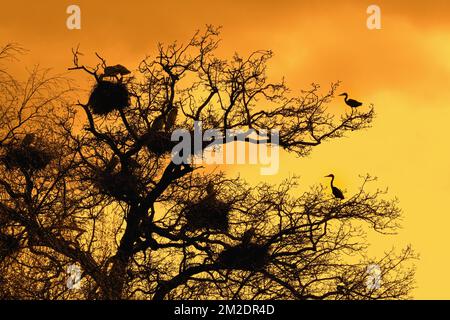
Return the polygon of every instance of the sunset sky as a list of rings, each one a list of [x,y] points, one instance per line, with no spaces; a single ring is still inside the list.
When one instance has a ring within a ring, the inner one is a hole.
[[[134,70],[145,56],[154,54],[158,42],[187,41],[194,31],[210,24],[223,26],[218,54],[222,57],[229,57],[238,52],[244,55],[259,49],[269,49],[275,52],[267,70],[274,81],[284,78],[294,94],[313,82],[320,83],[325,91],[331,82],[342,80],[341,89],[362,102],[375,104],[377,116],[371,129],[348,134],[346,138],[330,141],[316,148],[308,158],[297,158],[293,155],[282,153],[279,174],[268,177],[259,175],[259,168],[246,166],[229,168],[230,174],[240,173],[243,178],[255,182],[266,180],[274,184],[293,174],[300,175],[304,190],[313,184],[329,184],[324,176],[332,172],[337,176],[336,184],[350,194],[356,191],[362,175],[369,173],[378,177],[377,187],[389,187],[389,196],[398,197],[403,213],[403,229],[395,236],[370,235],[370,254],[379,255],[395,246],[398,250],[410,243],[421,256],[417,264],[417,289],[412,293],[416,299],[450,299],[450,259],[448,255],[450,216],[450,148],[447,140],[450,115],[450,1],[413,1],[264,1],[154,1],[62,1],[32,1],[2,1],[0,13],[0,45],[15,41],[31,51],[21,59],[20,67],[38,65],[52,68],[55,73],[65,73],[71,62],[71,49],[79,44],[87,63],[94,62],[94,52],[98,52],[112,64],[120,63]],[[81,30],[67,30],[66,25],[66,7],[75,3],[81,7]],[[367,8],[371,3],[381,7],[382,30],[369,30],[366,26]],[[336,100],[329,107],[345,108],[341,101]],[[81,74],[69,73],[70,77],[80,81]]]

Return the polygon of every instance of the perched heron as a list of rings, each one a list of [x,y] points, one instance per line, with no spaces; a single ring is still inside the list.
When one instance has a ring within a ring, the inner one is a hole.
[[[26,134],[22,141],[22,143],[24,146],[28,146],[34,143],[34,142],[36,138],[35,134],[33,133],[29,133],[27,134]]]
[[[246,246],[250,244],[255,234],[255,229],[253,228],[248,229],[250,230],[245,231],[241,238],[242,240],[242,245]]]
[[[113,156],[113,158],[106,164],[105,168],[105,172],[112,173],[116,167],[119,163],[119,158],[115,156]]]
[[[214,185],[210,180],[206,186],[206,191],[208,196],[212,196],[216,194],[215,193]]]
[[[176,123],[177,116],[178,112],[178,108],[177,107],[173,107],[169,112],[167,116],[165,127],[166,131],[170,131],[174,126]]]
[[[353,108],[354,108],[358,107],[362,105],[362,103],[356,100],[352,99],[348,99],[348,95],[347,93],[343,93],[339,95],[341,96],[345,96],[345,100],[344,100],[347,105]]]
[[[158,131],[162,131],[162,130],[164,126],[164,119],[163,115],[159,115],[159,116],[155,118],[152,124],[151,129],[156,132]]]
[[[335,198],[340,199],[344,199],[344,196],[341,190],[333,185],[334,180],[335,176],[332,174],[330,174],[324,177],[331,177],[331,186],[332,192]]]
[[[125,67],[122,65],[118,64],[113,66],[108,66],[104,68],[104,76],[107,77],[113,77],[119,75],[123,76],[124,75],[130,74],[131,72]]]

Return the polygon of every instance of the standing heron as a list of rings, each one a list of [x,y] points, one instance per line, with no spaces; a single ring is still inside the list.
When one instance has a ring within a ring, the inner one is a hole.
[[[334,180],[335,176],[332,174],[330,174],[324,177],[331,177],[331,186],[332,192],[335,198],[340,199],[344,199],[344,196],[341,190],[333,185]]]
[[[178,112],[178,108],[175,106],[169,111],[165,124],[165,128],[168,133],[173,128],[176,123],[177,116]]]
[[[339,95],[341,96],[345,96],[345,100],[344,100],[347,105],[353,108],[356,108],[362,105],[362,103],[356,100],[352,99],[348,99],[348,95],[347,93],[343,93]]]

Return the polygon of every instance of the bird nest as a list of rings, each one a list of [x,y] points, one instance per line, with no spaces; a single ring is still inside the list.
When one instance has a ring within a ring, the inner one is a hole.
[[[269,260],[269,250],[268,246],[251,243],[250,244],[244,245],[242,244],[228,248],[223,251],[219,254],[218,260],[218,264],[223,267],[229,269],[237,269],[249,271],[257,271],[262,269],[268,264]]]
[[[48,148],[43,145],[35,144],[37,145],[29,145],[21,143],[16,143],[6,147],[6,152],[1,158],[1,160],[7,169],[11,170],[19,168],[25,170],[31,170],[36,171],[44,169],[53,160],[54,156],[52,152],[50,152]]]
[[[155,131],[151,130],[151,131],[144,135],[143,139],[144,143],[150,152],[159,156],[161,156],[170,153],[175,145],[175,141],[171,141],[171,133],[160,131]]]
[[[100,171],[96,173],[94,182],[97,187],[101,193],[114,198],[125,201],[135,198],[139,192],[139,187],[138,189],[139,182],[137,178],[132,174],[128,172],[118,171],[120,172],[110,172]]]
[[[231,210],[231,205],[212,197],[208,197],[195,203],[190,203],[185,207],[184,214],[187,221],[186,228],[191,231],[206,229],[225,232],[228,231],[229,225],[229,214]]]
[[[1,260],[12,254],[18,250],[20,246],[20,243],[18,239],[13,236],[5,234],[1,232],[0,233],[0,260]]]
[[[116,110],[120,110],[125,108],[129,106],[129,93],[127,88],[125,84],[120,82],[115,82],[100,80],[94,87],[90,96],[89,104],[93,113],[99,115],[105,115],[110,113]]]

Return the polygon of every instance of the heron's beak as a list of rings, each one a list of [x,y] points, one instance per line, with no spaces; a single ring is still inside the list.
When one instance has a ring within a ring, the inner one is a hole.
[[[346,94],[344,93],[340,94],[338,95],[340,96],[344,96]]]

